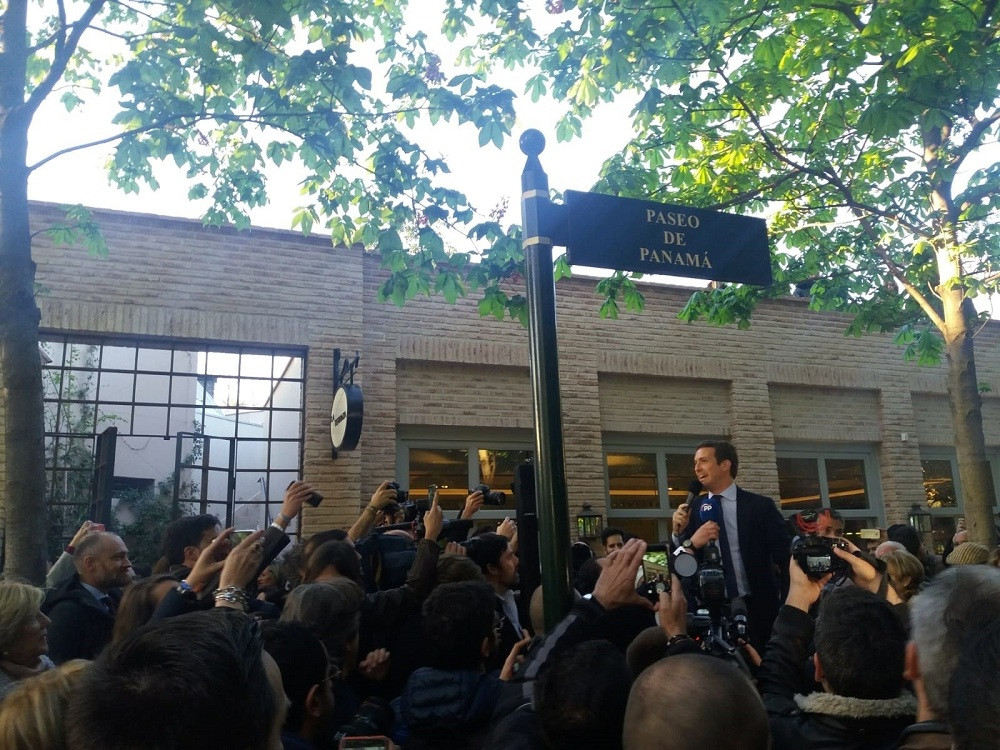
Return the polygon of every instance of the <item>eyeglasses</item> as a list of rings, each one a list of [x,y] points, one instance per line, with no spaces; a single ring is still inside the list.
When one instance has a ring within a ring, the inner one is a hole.
[[[321,684],[328,682],[332,683],[336,681],[340,681],[343,677],[343,671],[338,665],[331,660],[328,663],[328,668],[327,675],[324,679]]]

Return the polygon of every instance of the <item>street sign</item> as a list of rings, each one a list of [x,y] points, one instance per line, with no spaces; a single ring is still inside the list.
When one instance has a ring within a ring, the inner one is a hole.
[[[695,208],[592,193],[567,190],[564,196],[568,232],[567,257],[570,264],[629,271],[769,286],[772,282],[766,223],[763,219]]]

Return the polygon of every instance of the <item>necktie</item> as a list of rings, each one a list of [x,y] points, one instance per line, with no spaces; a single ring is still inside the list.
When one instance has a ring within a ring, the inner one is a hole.
[[[107,613],[113,616],[115,612],[114,602],[109,595],[105,595],[99,600],[104,607]]]
[[[716,501],[719,513],[719,523],[720,531],[719,542],[723,565],[727,591],[727,597],[731,600],[739,595],[738,585],[733,564],[732,552],[729,544],[722,502],[722,496],[712,496]]]

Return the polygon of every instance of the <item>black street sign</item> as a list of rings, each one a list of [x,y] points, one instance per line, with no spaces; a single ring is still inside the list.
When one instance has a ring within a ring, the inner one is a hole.
[[[629,271],[769,286],[772,282],[766,223],[763,219],[675,205],[568,190],[564,193],[568,229],[567,258],[570,264]]]

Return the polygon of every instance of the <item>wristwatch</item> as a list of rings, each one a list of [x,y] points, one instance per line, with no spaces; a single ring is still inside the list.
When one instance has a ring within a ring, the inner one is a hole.
[[[685,550],[689,550],[687,551],[693,550],[693,544],[692,539],[688,538],[683,540],[681,547]]]

